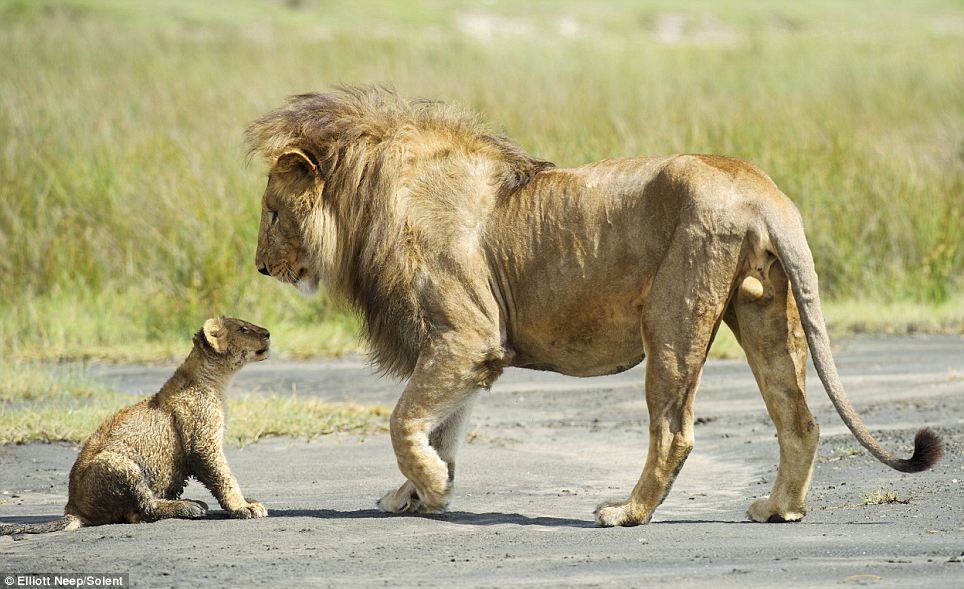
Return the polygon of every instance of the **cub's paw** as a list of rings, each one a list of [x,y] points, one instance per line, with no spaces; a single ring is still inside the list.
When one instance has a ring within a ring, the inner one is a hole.
[[[594,513],[597,525],[604,527],[627,526],[632,526],[649,523],[652,514],[644,514],[638,510],[628,501],[626,502],[609,502],[601,504],[597,507]]]
[[[765,497],[757,500],[752,503],[747,512],[747,516],[753,521],[761,523],[777,523],[796,522],[801,520],[805,516],[805,511],[782,510],[773,505],[769,497]]]
[[[237,519],[247,519],[262,518],[267,516],[268,512],[262,503],[255,501],[250,501],[245,505],[229,513],[231,517]]]
[[[404,513],[435,514],[445,512],[448,504],[448,496],[436,494],[435,500],[430,502],[422,499],[411,481],[406,481],[399,489],[386,494],[377,502],[377,506],[380,510],[391,513]]]
[[[172,512],[172,516],[176,518],[191,519],[196,519],[205,517],[207,513],[208,507],[204,502],[193,500],[178,500]]]

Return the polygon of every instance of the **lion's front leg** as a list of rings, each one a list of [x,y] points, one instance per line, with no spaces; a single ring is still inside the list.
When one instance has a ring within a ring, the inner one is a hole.
[[[456,456],[465,437],[471,411],[476,395],[472,394],[459,410],[445,419],[433,429],[429,437],[429,443],[446,465],[448,476],[448,487],[447,494],[451,495],[454,483],[456,464]],[[388,512],[405,512],[428,513],[438,511],[431,510],[421,501],[414,485],[411,481],[407,480],[398,490],[387,493],[378,503],[379,507]]]
[[[416,513],[420,513],[421,503],[418,494],[414,485],[410,480],[406,480],[398,489],[387,493],[377,502],[377,506],[383,511],[391,513],[403,513],[407,512]]]
[[[454,352],[466,347],[450,345],[440,347],[446,353],[444,357],[437,357],[438,348],[432,349],[420,359],[413,377],[392,413],[390,424],[392,442],[400,470],[407,480],[399,489],[389,492],[378,501],[379,508],[387,512],[436,513],[444,512],[450,502],[454,479],[455,457],[464,436],[473,400],[478,389],[487,384],[496,376],[491,365],[482,360],[491,355],[475,353],[465,354]]]
[[[400,470],[407,479],[399,489],[388,493],[379,500],[378,505],[380,509],[390,512],[433,513],[440,513],[446,510],[450,501],[451,485],[448,479],[448,468],[446,463],[429,443],[429,431],[431,427],[431,420],[420,418],[411,418],[399,413],[397,407],[391,418],[391,434],[392,442]]]

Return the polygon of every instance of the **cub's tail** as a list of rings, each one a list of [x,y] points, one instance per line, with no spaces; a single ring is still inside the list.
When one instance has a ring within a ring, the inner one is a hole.
[[[818,295],[817,276],[811,252],[807,243],[799,213],[789,200],[785,198],[769,201],[764,214],[766,231],[780,261],[790,281],[792,290],[817,373],[839,415],[859,442],[875,457],[888,466],[902,472],[918,472],[929,469],[937,463],[943,455],[943,444],[939,436],[929,428],[920,428],[915,437],[913,455],[908,458],[899,458],[881,446],[868,430],[849,401],[838,374],[830,350],[830,344]]]
[[[46,533],[60,531],[73,531],[85,525],[82,519],[76,516],[68,514],[57,520],[35,524],[0,524],[0,536],[5,535],[36,534]]]

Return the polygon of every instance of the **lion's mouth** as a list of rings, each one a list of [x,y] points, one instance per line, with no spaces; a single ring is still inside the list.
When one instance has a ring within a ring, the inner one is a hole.
[[[255,352],[255,357],[260,360],[267,358],[270,352],[268,347],[265,347]]]

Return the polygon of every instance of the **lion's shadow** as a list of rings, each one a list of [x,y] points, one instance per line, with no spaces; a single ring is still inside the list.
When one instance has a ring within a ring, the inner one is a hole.
[[[419,518],[463,525],[480,526],[509,525],[584,528],[597,528],[595,522],[588,520],[582,520],[544,516],[540,517],[531,517],[516,513],[489,512],[481,513],[459,512],[447,512],[443,514],[398,514],[386,513],[376,509],[364,509],[345,511],[330,509],[274,509],[269,510],[269,518],[314,518],[332,520],[410,518]],[[654,522],[650,525],[730,524],[758,526],[762,525],[746,520],[713,520],[701,519],[685,520],[673,519]],[[37,524],[59,519],[59,514],[48,515],[0,516],[0,525],[15,524]],[[849,521],[832,524],[827,522],[794,522],[786,525],[802,526],[811,525],[873,525],[884,524],[889,522],[857,522]],[[200,520],[225,520],[230,519],[226,512],[214,509]]]
[[[386,513],[376,509],[364,509],[345,511],[330,509],[272,509],[269,517],[305,517],[334,520],[339,519],[381,519],[413,517],[463,525],[482,526],[507,525],[590,528],[596,527],[593,521],[553,517],[531,517],[516,513],[489,512],[477,513],[453,511],[442,514],[398,514]]]

